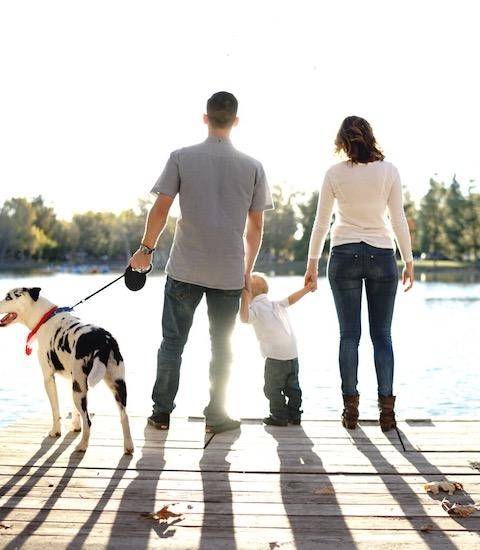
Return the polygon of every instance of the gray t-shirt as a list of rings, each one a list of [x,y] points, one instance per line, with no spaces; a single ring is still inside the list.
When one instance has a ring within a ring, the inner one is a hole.
[[[164,194],[174,197],[179,194],[180,215],[177,220],[174,240],[166,267],[167,274],[176,280],[222,290],[241,289],[244,285],[244,245],[243,238],[248,211],[262,211],[273,208],[271,196],[264,170],[260,162],[235,149],[230,140],[208,137],[204,142],[172,152],[162,173],[151,191],[155,194]]]

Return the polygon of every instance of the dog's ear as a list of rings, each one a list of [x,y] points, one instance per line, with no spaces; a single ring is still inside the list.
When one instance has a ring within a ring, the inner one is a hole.
[[[31,288],[27,289],[29,294],[33,301],[37,301],[40,294],[41,288],[37,287],[33,287],[35,288]]]

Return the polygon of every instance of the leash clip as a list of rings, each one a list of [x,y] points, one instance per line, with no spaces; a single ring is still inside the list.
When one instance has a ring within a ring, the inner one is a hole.
[[[58,308],[54,311],[53,315],[54,315],[65,312],[69,312],[73,311],[74,308],[70,306],[63,306],[65,307]]]

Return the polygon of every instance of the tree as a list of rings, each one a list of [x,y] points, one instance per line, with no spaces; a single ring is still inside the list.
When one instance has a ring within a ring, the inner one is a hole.
[[[475,263],[478,263],[480,244],[480,194],[476,193],[473,193],[474,185],[471,185],[468,190],[468,196],[466,200],[466,206],[465,210],[466,214],[465,219],[465,247],[470,256],[470,260]]]
[[[454,176],[452,182],[446,191],[445,198],[445,210],[443,222],[446,239],[445,250],[447,256],[457,259],[462,259],[465,252],[465,246],[466,212],[467,212],[466,205],[467,202],[460,189],[460,185]]]
[[[6,255],[15,257],[19,259],[30,259],[35,253],[43,242],[40,233],[34,229],[36,218],[36,213],[31,203],[26,198],[12,198],[4,203],[2,210],[3,218],[3,225],[7,226],[8,244],[7,243]]]
[[[412,246],[412,250],[414,255],[420,253],[418,242],[418,212],[415,203],[412,198],[408,190],[404,186],[404,209],[411,237]]]
[[[444,216],[445,212],[444,208],[445,194],[446,194],[445,185],[430,178],[430,188],[426,195],[421,199],[419,218],[419,243],[422,251],[432,257],[436,259],[446,246],[446,239],[444,227]]]
[[[319,193],[317,191],[310,195],[308,199],[302,202],[298,202],[297,206],[299,213],[297,217],[298,221],[297,228],[297,238],[294,244],[294,259],[301,261],[307,261],[309,243],[312,229],[315,218],[317,207]],[[328,240],[324,248],[324,249],[328,249]]]
[[[265,219],[264,232],[260,260],[277,261],[289,261],[294,259],[294,246],[295,234],[297,230],[297,221],[294,207],[295,193],[285,197],[282,190],[279,186],[275,186],[272,190],[272,196],[275,206],[275,210],[270,210],[265,213]]]
[[[89,212],[74,215],[71,223],[77,226],[80,237],[80,246],[76,253],[82,253],[91,258],[99,259],[105,256],[110,257],[111,250],[112,236],[114,226],[115,214],[107,212],[94,212],[90,211]]]
[[[53,208],[45,206],[43,197],[39,196],[32,200],[31,204],[35,212],[35,224],[33,230],[35,234],[35,240],[37,244],[36,249],[36,257],[41,260],[45,256],[49,257],[49,252],[56,249],[58,244],[53,237],[53,231],[57,222],[56,215]]]

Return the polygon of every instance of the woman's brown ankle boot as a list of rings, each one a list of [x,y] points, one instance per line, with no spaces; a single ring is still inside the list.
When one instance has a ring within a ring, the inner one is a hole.
[[[357,427],[357,423],[359,415],[358,409],[359,405],[359,395],[351,396],[343,395],[344,409],[342,415],[342,424],[345,428],[350,429],[354,429]]]
[[[378,396],[378,405],[380,413],[379,421],[381,429],[384,433],[392,429],[396,428],[396,424],[394,408],[396,396]]]

